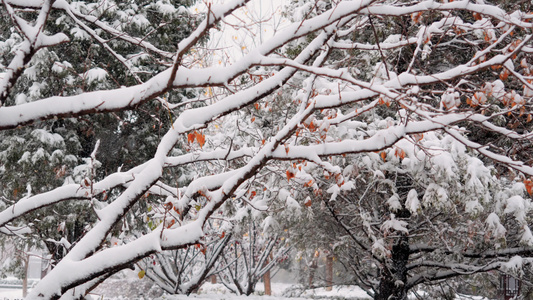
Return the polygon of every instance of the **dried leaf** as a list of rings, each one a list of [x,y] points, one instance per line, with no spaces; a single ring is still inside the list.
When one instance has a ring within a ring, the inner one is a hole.
[[[418,23],[420,22],[420,18],[422,14],[422,12],[416,12],[418,13],[413,13],[411,14],[411,18],[414,23]]]
[[[167,225],[166,227],[167,229],[172,227],[175,223],[175,221],[173,218]]]
[[[400,148],[396,148],[395,151],[394,155],[399,158],[404,159],[406,155],[404,150]]]
[[[527,194],[533,195],[533,181],[529,179],[525,180],[524,179],[524,184],[527,192],[529,193]]]
[[[381,157],[383,161],[387,161],[386,160],[387,155],[385,151],[382,151],[380,154]]]
[[[295,174],[288,170],[287,169],[286,173],[288,181],[291,181],[289,180],[295,177]]]
[[[188,143],[193,143],[195,139],[195,134],[193,133],[189,133],[187,136]]]
[[[202,148],[205,143],[205,135],[204,135],[200,133],[195,131],[195,133],[196,139],[201,148]]]

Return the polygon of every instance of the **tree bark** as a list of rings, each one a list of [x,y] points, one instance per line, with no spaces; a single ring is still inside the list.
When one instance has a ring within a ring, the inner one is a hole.
[[[271,295],[271,285],[270,270],[263,275],[264,287],[264,291],[265,295]]]
[[[408,238],[406,235],[402,235],[392,249],[392,262],[389,267],[385,266],[382,269],[382,275],[380,279],[379,289],[375,296],[375,300],[407,300],[407,295],[408,289],[406,288],[407,276],[407,268],[406,268],[409,258],[409,247]]]
[[[333,280],[333,256],[329,255],[327,258],[326,263],[326,289],[327,291],[331,291],[332,290]]]
[[[25,253],[23,254],[24,268],[24,277],[22,287],[23,291],[23,295],[24,299],[27,295],[28,291],[28,279],[29,261],[29,255]]]
[[[317,260],[317,256],[315,255],[312,260],[312,262],[310,266],[309,267],[309,274],[308,287],[311,288],[313,287],[314,277],[317,267],[318,269]]]
[[[271,283],[270,270],[267,270],[263,276],[264,287],[264,291],[265,295],[271,295]],[[269,258],[267,258],[264,263],[265,268],[269,263]],[[272,258],[272,254],[271,252],[269,256],[271,260]]]

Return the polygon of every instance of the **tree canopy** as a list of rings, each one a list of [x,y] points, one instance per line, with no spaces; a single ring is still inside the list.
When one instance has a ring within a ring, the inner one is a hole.
[[[533,237],[529,224],[533,184],[532,125],[533,68],[531,64],[533,15],[525,5],[498,6],[487,1],[451,0],[400,1],[382,0],[288,2],[286,10],[290,22],[271,37],[251,44],[236,61],[222,65],[194,64],[208,37],[226,17],[247,4],[244,0],[208,5],[206,13],[195,17],[178,1],[147,1],[121,4],[111,1],[73,2],[65,0],[4,0],[1,12],[5,20],[0,47],[2,51],[0,90],[0,177],[9,178],[12,185],[1,183],[0,233],[9,236],[31,236],[40,221],[60,225],[63,220],[54,218],[54,207],[82,205],[75,240],[63,242],[64,231],[51,237],[66,249],[51,272],[33,289],[28,299],[80,298],[111,275],[161,251],[225,244],[226,232],[244,235],[239,225],[246,219],[271,237],[287,229],[294,245],[319,208],[330,213],[325,220],[344,231],[337,235],[325,229],[321,247],[343,250],[355,270],[356,281],[376,299],[406,299],[409,289],[452,277],[498,270],[515,274],[532,261]]]

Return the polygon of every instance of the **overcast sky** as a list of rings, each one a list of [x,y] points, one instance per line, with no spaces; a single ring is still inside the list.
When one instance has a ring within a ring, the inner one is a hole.
[[[219,30],[211,30],[211,36],[208,48],[218,50],[210,51],[213,55],[209,59],[208,63],[223,65],[236,60],[248,51],[248,49],[273,36],[276,32],[289,22],[282,17],[284,0],[252,0],[244,7],[240,9],[233,15],[226,18]],[[207,9],[207,3],[221,3],[225,0],[211,0],[213,1],[199,3],[192,9],[196,12],[205,12]],[[200,54],[205,58],[206,53]]]

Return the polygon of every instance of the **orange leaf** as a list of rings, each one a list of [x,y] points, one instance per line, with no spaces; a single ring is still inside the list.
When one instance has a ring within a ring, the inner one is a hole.
[[[172,227],[175,223],[175,221],[173,218],[166,227],[167,229]]]
[[[505,70],[501,72],[499,78],[503,81],[505,81],[508,77],[509,76],[509,72],[506,68]]]
[[[526,191],[529,193],[527,194],[533,195],[533,181],[529,179],[525,180],[524,179],[524,184],[526,188]]]
[[[225,237],[225,231],[223,232],[222,233],[220,237],[221,239]]]
[[[194,133],[190,133],[187,135],[188,139],[188,143],[193,143],[195,139],[195,135]]]
[[[286,173],[288,181],[290,182],[290,178],[291,179],[295,177],[295,174],[288,170],[287,169]]]
[[[422,12],[417,12],[419,13],[413,13],[411,14],[411,18],[414,23],[418,23],[420,20],[420,18],[422,14]]]
[[[310,207],[312,204],[311,198],[307,198],[305,202],[304,201],[304,205],[307,207]]]
[[[195,131],[196,139],[201,148],[202,148],[205,143],[205,135],[204,135],[200,133]]]
[[[380,154],[380,155],[383,160],[383,161],[387,161],[386,160],[387,155],[385,151],[382,151]]]
[[[313,180],[310,180],[303,186],[310,187],[313,185],[314,181]]]
[[[259,110],[259,104],[257,103],[255,103],[254,106],[256,110]]]
[[[395,154],[393,154],[397,157],[401,157],[399,158],[404,159],[406,155],[404,150],[399,148],[396,148],[395,150]]]
[[[473,12],[473,17],[477,20],[481,20],[482,18],[482,17],[479,13],[475,12]]]
[[[418,134],[414,134],[412,135],[415,140],[415,141],[419,141],[423,139],[424,134],[422,133],[416,133]]]
[[[255,117],[252,117],[251,120],[251,122],[254,122],[255,121]]]

